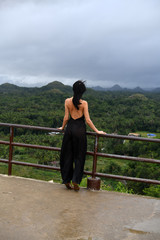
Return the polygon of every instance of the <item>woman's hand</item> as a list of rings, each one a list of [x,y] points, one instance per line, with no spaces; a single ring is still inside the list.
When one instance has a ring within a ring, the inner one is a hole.
[[[97,131],[98,134],[108,134],[106,132],[102,131]]]
[[[60,127],[56,129],[60,130],[64,130],[63,129],[62,127]]]

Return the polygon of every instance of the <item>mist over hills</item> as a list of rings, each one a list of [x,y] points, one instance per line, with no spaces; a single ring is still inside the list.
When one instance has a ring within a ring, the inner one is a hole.
[[[104,88],[100,86],[96,86],[91,88],[97,91],[119,91],[128,92],[126,91],[131,92],[136,92],[140,93],[147,92],[160,92],[160,87],[158,88],[148,89],[144,89],[140,87],[137,86],[136,88],[123,88],[119,85],[117,84],[109,88]]]
[[[53,81],[44,86],[40,87],[21,87],[14,84],[9,83],[5,83],[0,85],[0,93],[11,93],[25,92],[33,92],[50,91],[54,92],[53,91],[61,93],[68,93],[72,92],[72,87],[68,85],[64,85],[64,84],[58,81]],[[159,93],[160,91],[160,87],[151,89],[143,89],[139,87],[133,88],[134,89],[128,88],[123,88],[117,84],[109,88],[105,88],[100,86],[96,86],[88,88],[88,90],[93,91],[91,90],[98,91],[102,91],[121,92],[134,92],[139,93],[148,92]]]

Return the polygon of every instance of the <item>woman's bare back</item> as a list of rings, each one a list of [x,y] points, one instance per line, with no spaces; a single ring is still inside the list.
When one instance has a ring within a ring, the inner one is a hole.
[[[94,125],[90,118],[88,110],[88,105],[87,101],[80,99],[80,103],[82,103],[78,105],[79,109],[79,110],[75,107],[72,100],[73,100],[73,97],[69,98],[68,97],[65,101],[65,115],[63,121],[62,127],[58,129],[60,129],[63,130],[69,119],[69,115],[75,120],[82,117],[84,115],[86,122],[91,128],[91,129],[100,134],[104,134],[104,132],[102,131],[98,131],[98,130]]]
[[[72,118],[75,119],[81,118],[84,114],[84,106],[86,101],[85,101],[81,99],[80,100],[80,104],[78,105],[79,109],[79,110],[75,107],[72,100],[73,100],[73,97],[66,99],[66,105]]]

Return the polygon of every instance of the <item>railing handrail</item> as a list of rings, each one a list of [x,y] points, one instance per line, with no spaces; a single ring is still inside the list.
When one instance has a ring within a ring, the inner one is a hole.
[[[152,142],[160,143],[160,139],[150,138],[138,137],[123,135],[113,134],[115,133],[110,134],[106,133],[107,134],[97,134],[96,132],[92,132],[86,131],[87,135],[97,136],[95,135],[97,135],[101,137],[113,138],[129,140],[141,141]],[[18,128],[22,128],[38,130],[49,131],[58,132],[63,133],[64,131],[62,130],[57,129],[59,128],[54,128],[38,126],[28,125],[17,124],[7,123],[0,123],[0,126],[11,127]]]
[[[93,156],[93,165],[92,172],[88,171],[84,171],[85,174],[90,175],[94,178],[97,176],[116,179],[127,180],[142,182],[156,184],[160,184],[160,180],[155,180],[139,178],[131,177],[116,175],[102,173],[98,173],[96,172],[97,164],[97,157],[99,156],[107,158],[114,158],[134,161],[145,162],[160,164],[160,160],[155,159],[143,158],[129,156],[112,154],[103,153],[99,153],[98,150],[98,143],[99,137],[113,138],[125,140],[141,141],[150,142],[160,143],[160,139],[145,138],[139,137],[130,136],[113,134],[98,134],[94,132],[87,132],[87,135],[91,135],[95,137],[95,140],[94,151],[89,152],[88,150],[87,154]],[[56,170],[60,171],[60,168],[46,165],[34,164],[32,163],[16,161],[12,160],[13,151],[13,147],[16,146],[31,148],[40,149],[50,150],[54,151],[58,151],[62,150],[60,148],[40,145],[29,144],[21,143],[17,143],[13,141],[14,137],[14,128],[21,128],[47,131],[58,132],[63,133],[64,131],[54,128],[45,127],[28,125],[17,124],[7,123],[0,123],[0,126],[7,127],[11,128],[10,129],[10,141],[6,141],[0,140],[0,144],[7,145],[9,145],[9,160],[5,159],[0,159],[0,162],[7,163],[8,163],[8,175],[12,175],[12,164],[16,164],[19,165],[36,167]]]

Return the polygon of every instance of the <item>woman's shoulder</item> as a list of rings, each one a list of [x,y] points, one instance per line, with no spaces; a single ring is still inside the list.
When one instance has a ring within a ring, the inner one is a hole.
[[[65,99],[65,103],[68,103],[72,101],[73,97]]]
[[[81,103],[85,105],[88,104],[87,101],[81,99]]]

